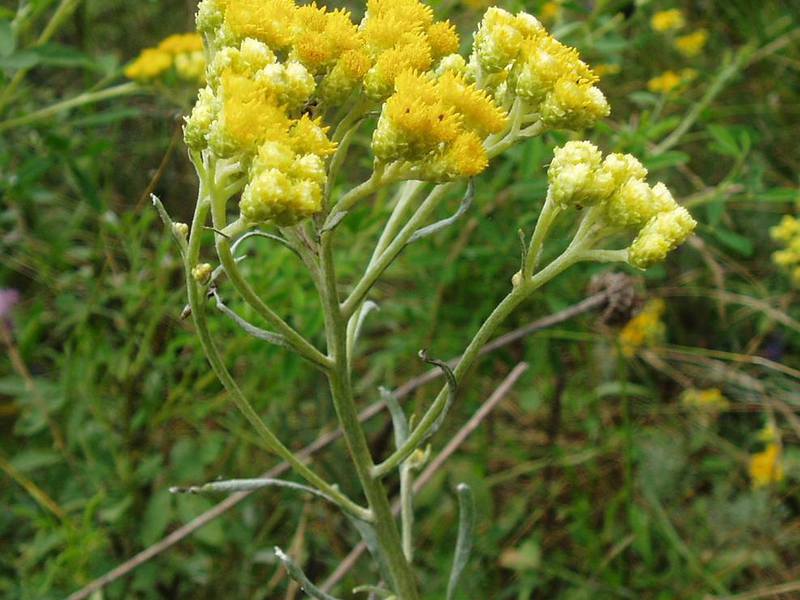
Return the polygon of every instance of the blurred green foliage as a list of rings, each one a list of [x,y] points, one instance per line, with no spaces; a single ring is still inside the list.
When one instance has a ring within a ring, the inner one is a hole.
[[[799,352],[797,293],[771,263],[768,228],[797,207],[800,154],[795,151],[800,101],[800,8],[785,2],[607,2],[563,2],[550,26],[564,40],[581,49],[589,64],[617,64],[621,70],[602,82],[615,113],[590,136],[606,150],[633,152],[691,208],[701,225],[694,243],[639,279],[646,294],[667,299],[667,343],[625,360],[615,344],[617,330],[588,315],[516,343],[484,361],[444,431],[433,440],[436,449],[464,422],[516,361],[528,360],[532,367],[523,382],[419,497],[417,557],[431,599],[444,589],[455,536],[455,482],[472,484],[478,508],[478,552],[465,576],[465,598],[696,598],[750,590],[798,579],[796,557],[800,551]],[[212,506],[214,498],[169,495],[167,487],[227,477],[255,476],[275,464],[222,393],[181,313],[185,301],[177,255],[145,196],[151,186],[176,218],[188,220],[196,184],[179,139],[179,108],[155,94],[88,104],[24,127],[2,130],[3,123],[70,97],[119,82],[122,63],[170,33],[191,30],[193,4],[187,3],[35,0],[0,9],[0,91],[25,72],[0,116],[0,287],[20,290],[21,302],[4,320],[7,331],[0,360],[0,503],[0,596],[20,599],[62,598]],[[423,346],[436,356],[452,357],[504,293],[520,259],[516,229],[531,230],[545,188],[544,171],[552,147],[565,139],[554,134],[515,149],[478,180],[476,209],[462,225],[410,247],[375,290],[381,311],[370,316],[356,367],[364,378],[360,402],[375,400],[377,385],[397,386],[423,369],[415,354]],[[106,589],[106,598],[278,598],[287,586],[270,548],[295,539],[307,573],[322,580],[357,541],[351,529],[325,507],[285,492],[260,493]],[[292,447],[302,447],[332,423],[333,415],[322,380],[295,357],[246,337],[221,318],[213,320],[229,364],[261,412]],[[322,319],[307,277],[289,251],[254,240],[244,264],[269,302],[318,343]],[[348,219],[339,257],[344,278],[356,278],[389,207],[382,195]],[[786,480],[766,489],[752,489],[747,476],[747,456],[761,448],[755,434],[770,420],[782,432]],[[588,266],[558,279],[514,317],[513,327],[581,300],[597,267]],[[687,60],[648,25],[654,11],[683,7],[689,26],[709,29],[709,44],[700,56]],[[710,422],[683,408],[677,399],[686,386],[722,388],[732,409]],[[647,80],[668,69],[697,69],[688,87],[664,97],[647,91]],[[320,470],[354,491],[343,448],[338,443],[315,459]],[[480,13],[456,2],[434,2],[468,34]],[[384,416],[369,426],[376,450],[383,452],[391,442]],[[49,20],[64,3],[70,9],[50,40],[37,43]],[[664,141],[694,110],[696,121],[668,148]],[[543,2],[508,2],[503,6],[539,12]],[[371,576],[366,560],[346,583],[361,582]],[[434,388],[424,388],[409,401],[421,410]]]

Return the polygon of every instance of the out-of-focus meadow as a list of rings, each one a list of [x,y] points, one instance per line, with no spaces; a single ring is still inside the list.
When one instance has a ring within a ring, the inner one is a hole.
[[[586,135],[606,151],[634,152],[699,220],[697,235],[663,264],[643,274],[628,268],[638,299],[612,318],[595,310],[524,338],[484,359],[433,445],[440,449],[518,361],[528,361],[529,372],[419,496],[417,568],[438,590],[447,576],[456,529],[454,482],[468,481],[477,496],[477,549],[465,577],[463,598],[800,598],[800,269],[800,226],[784,216],[800,213],[800,6],[796,2],[579,0],[498,3],[507,9],[531,11],[600,72],[613,115]],[[145,48],[193,28],[193,1],[32,0],[0,6],[0,199],[0,597],[27,599],[64,598],[210,508],[222,497],[170,495],[168,488],[226,477],[255,477],[275,464],[212,375],[188,321],[180,319],[185,300],[180,260],[148,197],[154,191],[177,220],[189,221],[197,184],[182,141],[181,122],[198,87],[178,59],[156,86],[129,82],[125,68]],[[464,222],[406,250],[376,291],[381,306],[355,367],[363,377],[360,404],[375,401],[377,385],[395,387],[424,371],[416,350],[453,357],[506,290],[519,262],[518,228],[530,230],[543,200],[546,162],[565,135],[549,134],[511,151],[476,180],[476,203]],[[98,598],[300,598],[273,557],[272,546],[283,543],[304,560],[304,569],[322,581],[356,542],[348,526],[326,506],[272,490],[255,495],[108,586]],[[211,325],[224,342],[226,360],[262,414],[294,449],[304,447],[335,422],[324,381],[296,357],[244,335],[233,325],[215,317]],[[254,246],[245,268],[271,303],[316,341],[322,336],[322,319],[310,282],[283,248]],[[588,265],[563,275],[514,316],[510,330],[586,298],[593,278],[609,267]],[[344,277],[358,274],[366,259],[365,231],[375,237],[388,208],[381,194],[344,224],[348,240],[339,256]],[[431,5],[458,26],[466,46],[487,2],[444,0]],[[314,465],[331,480],[354,481],[339,443],[317,454]],[[367,426],[376,449],[391,444],[385,415]],[[426,407],[437,388],[420,387],[407,402]],[[363,560],[340,589],[351,589],[371,567]]]

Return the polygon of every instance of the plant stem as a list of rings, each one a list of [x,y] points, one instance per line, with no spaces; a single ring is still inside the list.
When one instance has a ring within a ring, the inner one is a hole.
[[[331,365],[329,360],[300,334],[271,309],[258,295],[241,273],[231,250],[231,239],[226,235],[215,233],[215,245],[219,259],[230,281],[242,298],[281,334],[298,354],[322,370],[328,370]],[[216,232],[222,232],[226,227],[226,205],[224,197],[216,197],[215,190],[209,181],[212,220]],[[236,222],[231,227],[236,230]]]
[[[254,428],[270,450],[291,465],[302,477],[327,495],[346,512],[360,519],[368,521],[372,519],[372,513],[346,497],[342,492],[319,477],[285,446],[263,421],[247,399],[239,386],[228,370],[208,328],[207,317],[202,288],[192,275],[192,269],[199,262],[200,244],[203,227],[208,216],[210,204],[201,174],[201,187],[191,229],[185,263],[186,284],[193,318],[200,341],[207,358],[217,376],[231,396],[237,407]]]
[[[544,242],[554,221],[560,212],[560,209],[553,200],[549,188],[546,199],[539,217],[529,245],[524,273],[523,274],[526,279],[531,277],[537,268]]]
[[[354,289],[342,305],[342,311],[347,318],[353,315],[377,280],[400,253],[406,245],[411,237],[432,213],[445,193],[453,187],[453,183],[436,185],[409,221],[376,260],[368,268]]]
[[[41,46],[48,42],[78,5],[81,0],[61,0],[54,13],[32,47]],[[5,89],[0,95],[0,114],[4,110],[9,101],[32,67],[26,67],[17,71],[11,81]]]
[[[121,96],[147,92],[144,88],[133,82],[129,82],[97,91],[83,93],[71,98],[56,103],[25,115],[0,122],[0,131],[7,130],[51,117],[59,112],[79,106]]]
[[[350,455],[374,519],[373,523],[381,554],[389,572],[393,588],[400,600],[419,600],[419,595],[415,579],[409,564],[404,555],[400,534],[390,506],[386,491],[380,481],[372,476],[373,462],[365,434],[359,422],[353,396],[347,350],[346,319],[340,308],[331,240],[333,232],[329,231],[321,235],[321,257],[322,285],[320,292],[323,301],[329,357],[334,367],[327,373],[334,405]]]

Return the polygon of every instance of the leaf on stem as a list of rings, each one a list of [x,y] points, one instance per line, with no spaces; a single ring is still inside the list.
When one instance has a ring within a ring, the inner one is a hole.
[[[459,526],[455,553],[446,595],[446,600],[452,600],[461,575],[468,562],[473,543],[474,517],[474,499],[470,487],[462,482],[457,488],[459,507]]]
[[[237,479],[212,482],[197,486],[181,487],[170,487],[169,492],[175,494],[225,493],[248,492],[258,490],[267,487],[281,487],[312,494],[335,504],[334,500],[326,494],[312,487],[290,481],[271,478],[256,478],[252,479]]]
[[[380,310],[379,304],[367,299],[364,303],[359,313],[353,333],[353,338],[350,350],[350,354],[352,357],[352,352],[355,345],[359,340],[363,325],[367,317],[371,312]]]
[[[379,391],[381,398],[384,402],[389,410],[392,418],[394,429],[395,443],[398,448],[404,443],[408,436],[409,430],[409,424],[404,412],[398,401],[394,396],[390,390],[380,387]]]
[[[167,212],[160,199],[155,194],[151,194],[151,200],[165,226],[171,233],[178,245],[182,256],[185,256],[187,248],[187,241],[179,235],[175,230],[174,223]]]
[[[296,563],[278,547],[275,547],[275,556],[281,561],[290,577],[298,583],[303,591],[311,597],[318,600],[340,600],[322,591],[310,582],[308,578]]]
[[[256,338],[285,348],[292,349],[283,335],[278,334],[256,327],[241,317],[223,303],[216,289],[212,287],[211,291],[216,301],[216,307],[224,314],[230,318],[241,328],[250,335]]]
[[[457,210],[453,215],[418,230],[409,238],[407,245],[419,240],[433,235],[455,223],[470,209],[475,195],[475,185],[473,179],[469,179],[466,192]]]
[[[243,235],[234,242],[231,247],[231,253],[235,255],[235,253],[240,244],[246,240],[253,237],[262,237],[276,242],[282,245],[288,249],[299,258],[302,258],[301,254],[294,245],[284,238],[280,236],[259,230],[251,231]]]
[[[431,359],[424,349],[419,351],[419,357],[425,362],[441,369],[446,379],[448,391],[448,396],[444,408],[421,443],[437,432],[444,421],[455,399],[458,389],[458,384],[454,373],[451,367],[445,362],[437,359]]]

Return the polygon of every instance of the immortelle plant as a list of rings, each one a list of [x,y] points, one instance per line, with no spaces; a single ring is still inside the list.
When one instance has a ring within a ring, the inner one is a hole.
[[[200,183],[192,225],[171,222],[159,202],[155,202],[179,243],[185,266],[190,309],[203,349],[230,396],[270,450],[291,465],[304,482],[241,480],[208,484],[197,489],[236,490],[273,484],[309,491],[333,503],[356,525],[380,567],[382,582],[359,589],[379,596],[418,600],[421,585],[412,568],[412,469],[420,463],[423,448],[441,423],[482,348],[508,315],[542,286],[580,261],[621,262],[643,269],[661,260],[692,233],[695,223],[662,183],[648,185],[644,166],[631,155],[603,154],[588,141],[573,141],[556,150],[548,170],[549,187],[533,233],[524,241],[520,270],[510,278],[508,293],[484,321],[452,371],[440,362],[448,381],[419,418],[408,418],[390,395],[385,394],[393,419],[396,448],[389,456],[375,456],[358,419],[351,364],[359,332],[370,305],[369,292],[406,246],[455,222],[472,201],[471,179],[487,169],[491,160],[516,144],[551,130],[583,130],[609,114],[609,107],[593,73],[574,49],[561,44],[532,15],[489,8],[478,27],[467,59],[458,54],[460,40],[452,24],[434,19],[431,8],[415,0],[368,0],[364,18],[356,24],[348,11],[296,5],[290,0],[202,0],[197,13],[197,26],[204,39],[207,62],[206,82],[185,125],[185,137]],[[364,498],[350,497],[294,454],[259,416],[226,366],[208,325],[211,304],[250,334],[295,352],[324,375]],[[251,236],[262,236],[288,247],[305,263],[319,295],[325,330],[325,349],[317,348],[264,301],[238,267],[237,244]],[[338,280],[335,257],[337,228],[354,208],[388,186],[395,190],[392,209],[361,277],[355,283]],[[373,173],[360,184],[340,194],[338,181],[356,133],[372,126]],[[559,218],[577,221],[573,238],[564,251],[546,265],[541,259],[548,233]],[[247,321],[224,304],[216,286],[223,273],[229,286],[269,325],[269,331]],[[451,596],[469,550],[469,518],[463,518],[447,595]],[[466,189],[460,209],[451,217],[431,224],[436,209],[451,193]],[[332,598],[313,585],[287,555],[275,553],[311,597]],[[402,505],[400,526],[392,514],[385,479],[399,476]],[[202,239],[212,228],[218,267],[201,260]],[[468,488],[461,487],[462,510],[469,508]]]

